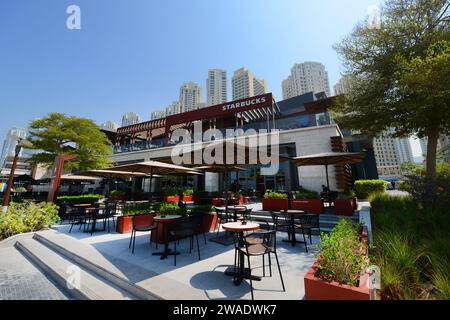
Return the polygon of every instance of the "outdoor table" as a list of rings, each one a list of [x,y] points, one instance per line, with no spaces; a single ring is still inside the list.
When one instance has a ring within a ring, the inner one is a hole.
[[[237,217],[237,213],[240,211],[245,211],[248,209],[244,206],[237,206],[231,205],[233,206],[223,207],[216,207],[219,211],[223,211],[225,212],[229,210],[229,211],[233,211],[233,219],[236,223],[237,219],[238,221]]]
[[[182,217],[183,216],[177,215],[169,215],[165,216],[156,216],[153,218],[154,222],[158,223],[162,223],[166,225],[163,226],[164,232],[164,236],[163,234],[164,242],[164,251],[160,252],[155,252],[151,254],[153,255],[157,255],[161,256],[161,260],[165,259],[170,255],[177,255],[180,253],[178,252],[172,252],[169,248],[169,238],[168,233],[169,225],[172,221],[173,222]]]
[[[222,226],[226,231],[233,232],[237,234],[238,238],[239,247],[245,247],[244,238],[244,232],[259,230],[260,226],[257,222],[245,222],[247,223],[239,222],[230,222],[222,225]],[[245,256],[243,252],[239,250],[239,268],[236,272],[234,267],[228,268],[225,272],[226,275],[235,277],[235,285],[239,285],[243,279],[250,279],[260,281],[262,277],[250,275],[250,269],[244,267]]]
[[[294,245],[295,247],[296,243],[306,244],[306,242],[304,241],[300,241],[296,239],[295,230],[295,215],[304,214],[306,213],[302,210],[289,210],[284,212],[289,215],[290,219],[289,218],[290,224],[289,232],[291,235],[290,239],[285,239],[281,240],[284,242],[288,242],[292,244],[293,247]]]
[[[104,229],[98,229],[96,228],[97,220],[103,218],[99,214],[94,211],[98,210],[103,208],[95,207],[91,206],[93,205],[85,206],[87,205],[80,205],[80,207],[84,209],[85,214],[89,214],[93,216],[91,216],[92,222],[92,227],[87,230],[85,228],[84,232],[88,232],[92,234],[93,233],[97,231],[105,231],[106,229],[106,221],[104,221],[103,228]]]

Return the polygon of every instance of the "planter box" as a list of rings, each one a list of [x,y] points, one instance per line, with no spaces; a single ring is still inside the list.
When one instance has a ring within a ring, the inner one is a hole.
[[[127,216],[121,216],[117,217],[116,231],[122,234],[131,233],[133,225],[132,221],[133,217],[134,216],[131,215]],[[148,222],[149,224],[153,223],[153,220],[154,214],[144,214],[142,215],[137,215],[138,219],[142,222]]]
[[[219,207],[223,205],[223,202],[221,198],[213,198],[211,201],[211,203],[212,205],[217,207],[218,205]]]
[[[166,202],[170,202],[179,203],[180,199],[181,198],[177,195],[175,196],[164,196],[164,197],[163,201]]]
[[[327,282],[315,276],[315,273],[317,265],[317,260],[304,278],[305,294],[305,299],[308,300],[370,300],[370,294],[368,286],[367,288],[368,280],[368,275],[364,274],[360,279],[359,286],[353,286],[341,284],[334,282]]]
[[[204,214],[203,217],[203,232],[205,232],[206,233],[215,231],[216,226],[217,222],[217,213],[213,212],[215,213]]]
[[[239,197],[239,205],[243,205],[248,203],[249,199],[249,197],[241,195]]]
[[[289,200],[287,199],[267,198],[264,198],[266,199],[263,199],[263,210],[268,211],[286,211],[288,210]]]
[[[352,216],[354,212],[354,203],[353,199],[337,199],[333,201],[335,214],[340,215],[348,216]]]
[[[183,201],[186,202],[192,202],[193,200],[193,196],[191,195],[183,195]]]
[[[122,195],[118,196],[111,196],[110,199],[112,201],[117,201],[115,202],[123,201],[121,202],[125,201],[125,197],[126,199],[125,195]]]
[[[324,208],[323,203],[321,199],[292,199],[291,202],[291,208],[297,210],[303,210],[307,213],[321,214],[324,213]]]

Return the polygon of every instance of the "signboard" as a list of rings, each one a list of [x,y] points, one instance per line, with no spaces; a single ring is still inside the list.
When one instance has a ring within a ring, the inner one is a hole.
[[[268,93],[262,95],[236,100],[229,102],[204,108],[186,112],[169,116],[166,118],[165,129],[166,139],[170,131],[171,126],[184,123],[213,118],[220,118],[226,115],[242,112],[265,107],[271,107],[273,103],[272,93]]]

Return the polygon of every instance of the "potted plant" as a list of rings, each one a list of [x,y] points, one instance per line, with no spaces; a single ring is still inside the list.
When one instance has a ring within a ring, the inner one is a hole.
[[[288,195],[285,193],[281,193],[269,191],[264,194],[263,203],[263,210],[268,211],[287,211],[288,209],[289,202],[288,201]]]
[[[368,286],[368,275],[366,271],[369,261],[367,255],[367,251],[361,241],[360,228],[353,225],[351,221],[346,219],[341,219],[334,229],[328,234],[323,235],[321,242],[318,246],[319,252],[318,258],[304,278],[305,294],[306,300],[370,300],[370,295]]]
[[[319,194],[318,192],[306,190],[301,190],[303,191],[298,191],[294,194],[295,198],[291,200],[291,208],[294,209],[303,210],[307,213],[323,214],[324,210],[324,206]]]
[[[132,222],[133,216],[138,215],[140,220],[148,220],[149,224],[151,224],[153,220],[154,214],[151,213],[152,209],[150,204],[146,203],[142,203],[140,204],[135,204],[127,206],[122,210],[122,216],[117,217],[116,231],[119,233],[130,233],[132,230]]]
[[[125,201],[125,192],[121,190],[112,190],[110,194],[110,200],[115,201]]]
[[[191,210],[190,214],[193,215],[203,215],[203,220],[202,231],[206,233],[206,232],[210,232],[215,230],[217,223],[217,213],[215,212],[215,208],[213,205],[207,204],[205,205],[200,205],[196,206]]]
[[[182,193],[183,197],[183,201],[186,202],[192,202],[193,200],[193,195],[194,193],[192,188],[185,188]]]
[[[354,213],[355,207],[354,202],[355,194],[352,190],[347,190],[342,193],[339,193],[337,199],[333,200],[334,206],[335,214],[340,215],[348,216],[352,216]]]
[[[173,187],[168,187],[163,190],[164,200],[164,202],[170,202],[179,203],[180,199],[178,189],[177,189]]]

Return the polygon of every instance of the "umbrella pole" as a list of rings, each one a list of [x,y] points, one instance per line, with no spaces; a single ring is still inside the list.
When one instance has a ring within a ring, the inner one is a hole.
[[[225,204],[226,212],[228,209],[228,176],[227,172],[228,173],[227,167],[225,164],[225,169],[224,173],[225,177],[224,176],[225,190],[226,194],[225,199]]]
[[[151,169],[150,177],[149,186],[149,202],[152,203],[152,183],[153,173],[153,169]]]
[[[331,191],[329,181],[328,168],[328,164],[325,164],[326,175],[327,185],[328,191]]]

